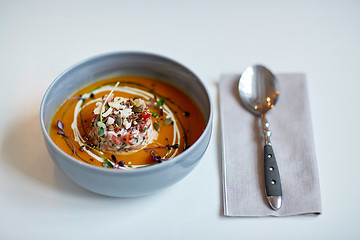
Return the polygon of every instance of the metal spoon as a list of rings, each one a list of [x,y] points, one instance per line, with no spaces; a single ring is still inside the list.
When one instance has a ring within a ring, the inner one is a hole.
[[[241,99],[247,109],[254,114],[261,117],[263,128],[263,132],[265,140],[264,153],[264,170],[266,194],[268,202],[273,210],[277,210],[281,207],[282,201],[282,190],[279,172],[275,156],[270,139],[271,133],[269,129],[269,124],[265,117],[265,113],[274,107],[279,95],[278,82],[276,78],[266,67],[259,65],[255,65],[247,68],[242,74],[240,78],[238,88]]]

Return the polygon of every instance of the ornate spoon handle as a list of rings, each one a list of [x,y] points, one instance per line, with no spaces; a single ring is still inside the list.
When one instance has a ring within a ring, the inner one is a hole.
[[[270,139],[271,133],[269,129],[269,124],[263,113],[261,116],[263,127],[263,131],[265,140],[264,153],[264,164],[265,186],[267,199],[269,204],[273,210],[277,210],[281,207],[282,201],[282,190],[280,177],[279,170],[277,164],[275,155],[272,146]]]

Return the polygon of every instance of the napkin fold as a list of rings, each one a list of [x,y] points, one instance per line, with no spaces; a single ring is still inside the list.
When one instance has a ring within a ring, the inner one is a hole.
[[[319,180],[315,152],[312,127],[305,75],[301,74],[276,74],[280,87],[280,95],[275,107],[266,114],[272,134],[271,139],[278,165],[281,179],[283,196],[282,207],[277,211],[273,211],[268,205],[265,193],[263,162],[264,140],[262,136],[261,120],[246,110],[240,99],[237,88],[240,74],[228,74],[222,76],[219,87],[219,97],[221,121],[223,150],[222,155],[224,216],[258,217],[263,216],[283,216],[313,214],[321,214],[321,202]]]

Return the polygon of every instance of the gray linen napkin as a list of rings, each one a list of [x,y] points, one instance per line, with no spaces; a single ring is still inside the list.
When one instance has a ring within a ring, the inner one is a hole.
[[[225,216],[284,216],[310,214],[321,214],[321,205],[319,181],[315,152],[310,112],[305,78],[304,74],[277,74],[280,86],[280,95],[275,107],[266,114],[272,133],[271,139],[278,165],[282,183],[283,197],[282,207],[277,211],[273,211],[266,201],[263,171],[263,150],[264,142],[261,130],[261,120],[247,111],[241,102],[237,89],[240,74],[228,74],[221,77],[219,89],[223,153],[223,199]]]

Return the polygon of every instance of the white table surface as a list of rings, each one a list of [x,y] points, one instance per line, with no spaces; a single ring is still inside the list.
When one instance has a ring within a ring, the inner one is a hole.
[[[276,239],[359,239],[360,229],[358,224],[360,191],[359,122],[360,70],[360,1],[225,1],[56,1],[2,1],[0,3],[0,98],[1,102],[0,127],[0,239],[228,239],[262,239],[274,234]],[[215,107],[214,131],[208,150],[199,164],[185,179],[168,189],[147,197],[125,199],[105,197],[84,190],[71,182],[54,164],[47,153],[42,137],[39,120],[39,108],[42,97],[50,83],[67,67],[85,58],[102,53],[123,50],[147,51],[171,57],[189,67],[204,81],[210,91]],[[316,149],[320,178],[323,214],[315,217],[311,216],[248,218],[231,218],[222,216],[221,173],[221,157],[217,84],[222,73],[239,73],[252,63],[264,63],[276,72],[304,72],[307,76]]]

